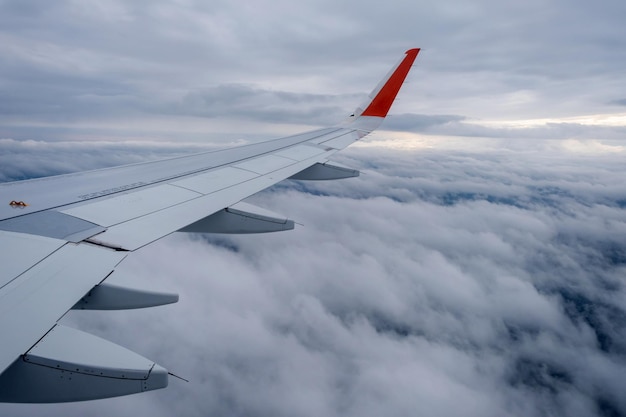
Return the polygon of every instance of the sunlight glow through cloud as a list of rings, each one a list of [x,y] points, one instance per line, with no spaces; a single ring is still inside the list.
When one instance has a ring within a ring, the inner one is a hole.
[[[568,123],[577,124],[588,126],[626,127],[626,113],[615,113],[611,114],[598,114],[578,116],[557,118],[528,119],[524,120],[466,120],[465,122],[469,124],[478,124],[483,126],[494,127],[523,128],[529,128],[548,125],[549,124],[564,124]]]

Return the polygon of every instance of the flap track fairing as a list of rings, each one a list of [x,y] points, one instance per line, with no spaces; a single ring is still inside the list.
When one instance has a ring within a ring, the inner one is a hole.
[[[168,372],[157,364],[125,348],[93,335],[57,324],[51,331],[0,375],[0,401],[19,403],[53,403],[89,400],[133,394],[167,387],[168,381]]]
[[[244,234],[274,232],[294,229],[294,221],[265,209],[260,208],[244,202],[240,202],[213,214],[187,226],[179,230],[180,232],[205,233]]]
[[[179,298],[178,294],[157,292],[130,288],[103,283],[96,286],[71,308],[73,309],[92,310],[119,310],[144,308],[176,303]]]
[[[317,163],[292,176],[288,179],[301,180],[332,180],[356,177],[360,175],[359,171],[336,164],[323,163]]]

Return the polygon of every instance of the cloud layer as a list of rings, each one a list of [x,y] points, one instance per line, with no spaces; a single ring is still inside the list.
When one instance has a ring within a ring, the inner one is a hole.
[[[192,382],[173,381],[167,390],[101,402],[45,406],[0,406],[1,411],[15,415],[116,415],[132,411],[139,415],[413,415],[417,414],[474,416],[615,415],[626,413],[621,384],[626,367],[626,324],[624,276],[626,259],[626,227],[623,155],[609,152],[586,155],[541,150],[524,152],[487,149],[480,151],[423,150],[399,152],[380,148],[353,148],[339,155],[338,161],[365,171],[358,179],[326,183],[285,182],[249,201],[288,215],[304,225],[291,232],[258,236],[176,235],[146,248],[126,261],[117,280],[135,285],[179,291],[182,299],[177,305],[135,312],[71,313],[66,322],[115,341],[153,359]]]

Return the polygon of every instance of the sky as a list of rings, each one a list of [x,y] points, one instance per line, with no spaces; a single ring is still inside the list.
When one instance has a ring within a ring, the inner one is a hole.
[[[178,304],[138,311],[69,313],[62,321],[135,350],[191,382],[171,380],[168,389],[121,398],[60,405],[0,405],[0,416],[171,416],[418,416],[626,416],[623,383],[626,373],[626,190],[622,182],[626,171],[626,31],[624,2],[535,1],[513,4],[485,0],[472,2],[274,1],[136,1],[0,1],[0,180],[4,182],[167,157],[195,151],[249,143],[333,124],[350,114],[408,48],[423,48],[383,128],[336,156],[335,161],[362,170],[360,178],[330,182],[284,182],[248,200],[290,217],[300,224],[292,232],[247,236],[175,234],[133,254],[120,267],[115,280],[129,285],[180,293]]]

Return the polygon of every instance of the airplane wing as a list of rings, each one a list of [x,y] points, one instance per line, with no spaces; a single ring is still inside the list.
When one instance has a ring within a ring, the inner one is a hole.
[[[241,201],[247,197],[286,179],[311,180],[329,180],[358,176],[358,171],[329,162],[333,154],[367,135],[379,126],[389,110],[420,50],[411,48],[371,93],[367,101],[343,124],[261,143],[164,160],[31,180],[0,184],[0,402],[65,402],[111,397],[161,388],[167,386],[168,372],[154,362],[111,342],[56,323],[71,309],[122,309],[147,307],[176,302],[179,296],[111,285],[106,282],[122,261],[138,249],[174,232],[225,233],[259,233],[293,229],[294,221]]]

